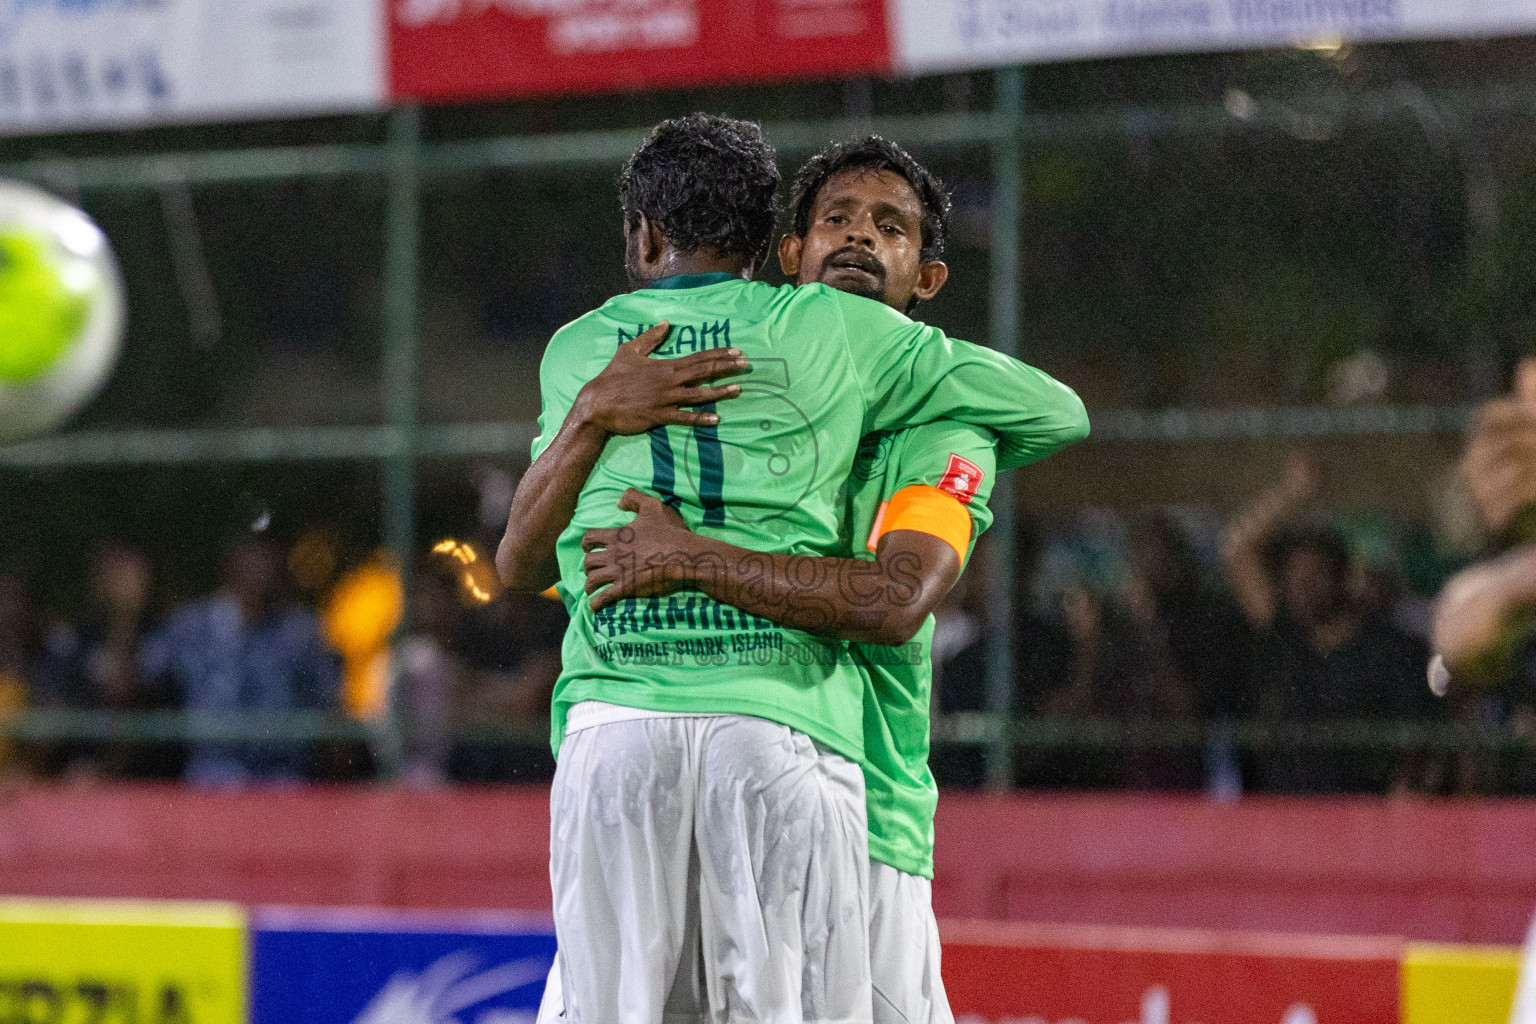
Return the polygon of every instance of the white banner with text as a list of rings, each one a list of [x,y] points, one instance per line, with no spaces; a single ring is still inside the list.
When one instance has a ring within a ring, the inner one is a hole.
[[[1536,32],[1536,0],[892,0],[893,44],[898,69],[913,73],[1120,54],[1226,50],[1356,41],[1483,37]]]
[[[0,0],[0,133],[13,134],[54,130],[354,110],[384,103],[384,11],[378,0]]]

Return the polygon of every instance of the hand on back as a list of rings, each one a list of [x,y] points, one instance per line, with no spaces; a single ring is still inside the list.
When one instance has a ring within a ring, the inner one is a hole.
[[[720,422],[714,413],[697,411],[696,407],[739,397],[741,389],[736,384],[704,386],[706,382],[747,372],[750,364],[736,348],[716,349],[674,359],[654,359],[651,354],[665,341],[671,325],[664,321],[619,346],[608,366],[582,388],[577,400],[587,421],[611,435],[636,435],[662,425],[707,426]]]
[[[698,540],[677,512],[654,497],[630,487],[622,496],[618,508],[636,513],[634,521],[619,528],[587,530],[583,538],[585,587],[595,611],[629,597],[660,597],[684,588],[693,580],[699,564],[692,544]]]

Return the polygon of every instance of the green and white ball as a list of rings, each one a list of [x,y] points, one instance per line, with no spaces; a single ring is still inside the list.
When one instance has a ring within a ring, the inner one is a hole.
[[[121,279],[107,237],[85,213],[36,187],[0,180],[0,444],[52,430],[80,409],[105,384],[121,348],[125,309]]]

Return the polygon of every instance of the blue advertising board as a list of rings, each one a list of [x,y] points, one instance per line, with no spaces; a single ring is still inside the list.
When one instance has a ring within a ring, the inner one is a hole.
[[[533,1024],[556,946],[550,918],[532,914],[393,912],[389,911],[282,909],[257,910],[252,917],[251,1024]]]

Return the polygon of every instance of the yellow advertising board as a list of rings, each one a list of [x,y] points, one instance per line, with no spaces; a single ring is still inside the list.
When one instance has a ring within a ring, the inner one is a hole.
[[[241,908],[228,904],[119,901],[49,901],[0,898],[0,1021],[46,1024],[245,1024],[247,999],[245,914]]]
[[[1508,1019],[1520,968],[1520,951],[1514,948],[1427,944],[1408,945],[1402,967],[1402,1021],[1406,1024],[1504,1024]]]

